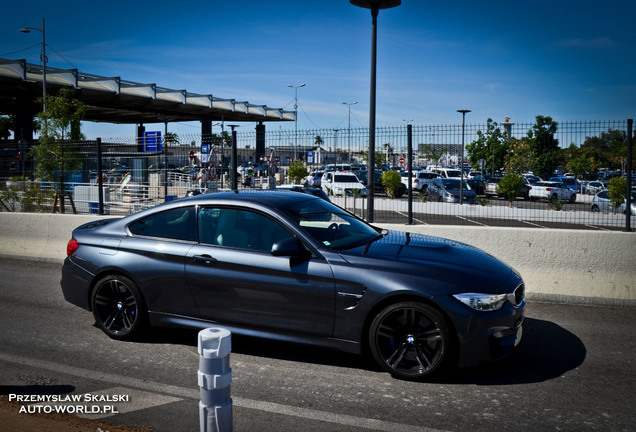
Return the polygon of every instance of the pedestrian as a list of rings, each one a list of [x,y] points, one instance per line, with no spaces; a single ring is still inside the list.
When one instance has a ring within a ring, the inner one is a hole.
[[[204,168],[202,168],[198,174],[197,177],[198,182],[199,190],[201,194],[205,193],[207,186],[207,177],[206,172]]]

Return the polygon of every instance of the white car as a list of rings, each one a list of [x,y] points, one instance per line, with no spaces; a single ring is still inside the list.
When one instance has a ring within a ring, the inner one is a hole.
[[[568,201],[572,203],[576,201],[576,192],[569,188],[564,183],[556,182],[539,182],[532,185],[529,191],[529,198],[534,201],[539,199],[560,200]]]
[[[359,180],[356,175],[352,173],[334,172],[326,172],[322,175],[321,184],[322,189],[329,195],[337,196],[340,195],[356,195],[364,197],[367,195],[367,189]]]
[[[607,181],[590,181],[587,185],[586,189],[588,194],[595,195],[602,191],[607,189]]]
[[[420,170],[418,171],[413,171],[412,178],[413,190],[421,192],[426,192],[430,184],[435,178],[439,178],[441,175],[428,171]],[[401,178],[401,182],[408,188],[408,171],[403,171],[405,172],[400,173]]]

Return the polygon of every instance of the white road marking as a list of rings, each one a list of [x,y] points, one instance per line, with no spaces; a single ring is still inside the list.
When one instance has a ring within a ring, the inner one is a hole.
[[[127,403],[117,403],[117,407],[124,409],[129,412],[177,401],[181,398],[188,398],[198,400],[200,396],[200,390],[175,386],[80,368],[31,358],[27,358],[6,353],[0,353],[0,361],[4,361],[47,370],[68,375],[114,384],[122,386],[90,393],[94,394],[110,394],[131,395],[131,403],[134,394],[139,400],[137,405],[126,407]],[[354,426],[371,430],[391,432],[444,432],[443,430],[360,417],[340,414],[236,397],[232,397],[233,406],[252,409],[272,413],[338,424],[345,426]],[[151,406],[149,399],[153,401]]]

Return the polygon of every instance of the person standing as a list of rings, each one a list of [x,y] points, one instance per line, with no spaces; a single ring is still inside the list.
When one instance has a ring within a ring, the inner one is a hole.
[[[197,177],[198,182],[199,190],[201,194],[205,193],[207,188],[207,177],[205,169],[202,168],[198,174]]]

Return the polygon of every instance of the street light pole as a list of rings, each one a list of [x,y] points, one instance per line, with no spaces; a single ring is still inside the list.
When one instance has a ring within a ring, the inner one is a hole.
[[[342,102],[342,104],[348,105],[348,163],[351,163],[351,111],[351,105],[354,105],[358,103],[357,101],[352,103]]]
[[[42,28],[32,27],[28,27],[20,29],[21,32],[26,33],[30,33],[31,30],[36,30],[42,32],[42,45],[41,58],[43,73],[43,112],[47,111],[46,110],[46,98],[47,94],[46,83],[46,65],[47,61],[46,52],[45,24],[45,23],[45,19],[42,18]]]
[[[355,6],[366,8],[371,10],[372,20],[372,48],[371,61],[370,94],[369,138],[367,195],[368,196],[367,219],[370,223],[374,222],[374,205],[375,173],[375,132],[376,98],[376,63],[377,41],[377,17],[380,9],[385,9],[395,7],[401,5],[401,0],[350,0],[350,3]]]
[[[297,124],[298,111],[297,110],[298,106],[297,101],[298,100],[297,95],[297,89],[306,85],[304,82],[303,84],[296,86],[289,84],[288,83],[288,87],[293,88],[295,93],[294,101],[295,123],[295,132],[294,153],[294,159],[298,160],[298,152],[297,131],[298,131]]]
[[[460,186],[460,205],[463,205],[463,196],[464,174],[463,166],[464,162],[464,144],[465,122],[465,114],[471,112],[471,110],[462,109],[456,111],[462,114],[462,146],[460,164],[461,181]]]

